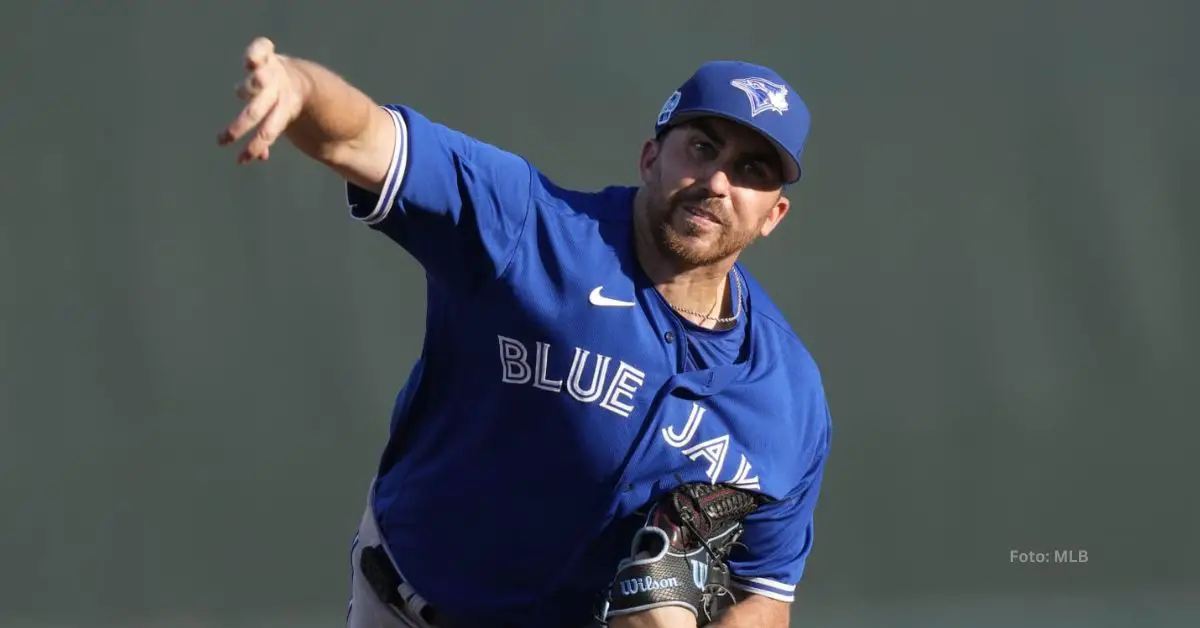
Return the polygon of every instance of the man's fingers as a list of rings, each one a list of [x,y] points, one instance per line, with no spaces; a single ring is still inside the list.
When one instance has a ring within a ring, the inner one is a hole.
[[[219,144],[225,145],[238,140],[263,120],[275,105],[278,98],[278,89],[269,85],[266,89],[254,96],[233,121],[223,132],[219,138]]]
[[[263,128],[260,124],[258,128],[253,134],[250,140],[239,153],[237,159],[237,164],[244,164],[257,159],[265,159],[266,152],[270,145],[264,138]],[[277,105],[271,111],[273,112],[279,106]],[[268,119],[270,116],[270,112],[268,112]]]
[[[293,117],[285,99],[286,95],[281,84],[285,80],[280,74],[282,67],[275,52],[275,45],[269,38],[259,37],[252,41],[246,49],[244,59],[248,75],[235,86],[237,97],[247,103],[235,119],[218,135],[219,145],[227,145],[237,141],[257,127],[257,131],[238,155],[237,163],[245,163],[257,159],[267,160],[270,147],[281,134]]]
[[[269,148],[286,128],[291,118],[291,111],[289,102],[281,97],[259,125],[254,135],[245,150],[245,155],[250,159],[266,160],[269,154]]]
[[[247,70],[254,70],[266,64],[274,54],[274,44],[270,39],[263,37],[258,37],[251,42],[246,51],[245,56],[245,65]]]
[[[260,92],[268,85],[276,84],[285,78],[283,75],[285,71],[279,63],[270,63],[253,70],[236,85],[236,93],[239,99],[244,101],[248,100]]]

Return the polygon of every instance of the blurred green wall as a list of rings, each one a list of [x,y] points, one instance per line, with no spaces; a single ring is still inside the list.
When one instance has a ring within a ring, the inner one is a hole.
[[[347,592],[346,552],[386,430],[391,401],[419,348],[424,314],[420,270],[396,247],[347,218],[339,180],[287,147],[265,165],[239,169],[214,137],[240,105],[233,97],[243,47],[257,34],[272,36],[283,51],[326,63],[382,101],[403,101],[452,126],[530,157],[561,183],[585,187],[634,182],[636,155],[664,98],[704,59],[736,57],[772,64],[800,89],[815,117],[804,182],[782,229],[747,255],[823,367],[835,419],[835,448],[819,513],[816,546],[797,606],[797,626],[1200,626],[1200,514],[1196,505],[1198,298],[1198,82],[1200,8],[1184,0],[755,2],[736,13],[729,2],[373,2],[79,1],[9,3],[0,8],[0,139],[0,498],[0,627],[335,626],[341,621]],[[1009,550],[1086,550],[1087,564],[1011,564]]]

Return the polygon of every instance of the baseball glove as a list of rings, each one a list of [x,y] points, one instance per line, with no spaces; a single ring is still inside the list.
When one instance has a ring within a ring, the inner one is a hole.
[[[664,496],[650,509],[645,526],[636,532],[631,545],[631,556],[621,561],[607,593],[601,620],[668,606],[680,606],[696,615],[698,627],[711,622],[721,607],[722,597],[732,598],[729,569],[725,561],[743,531],[743,519],[759,507],[764,499],[761,495],[723,484],[692,483],[680,486]]]

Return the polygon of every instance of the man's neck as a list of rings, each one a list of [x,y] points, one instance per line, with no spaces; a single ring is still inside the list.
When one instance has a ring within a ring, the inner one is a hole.
[[[728,281],[728,273],[719,271],[711,266],[677,274],[664,281],[654,281],[655,286],[662,296],[676,311],[680,316],[701,327],[711,329],[724,327],[728,324],[717,319],[726,319],[733,316],[737,308],[735,301],[735,292]]]
[[[729,273],[736,260],[736,256],[703,266],[685,265],[663,253],[657,246],[641,218],[641,207],[636,207],[639,215],[635,217],[635,249],[639,263],[647,276],[666,301],[673,306],[680,315],[701,327],[711,328],[720,326],[713,319],[731,317],[736,310],[735,293],[728,284]]]

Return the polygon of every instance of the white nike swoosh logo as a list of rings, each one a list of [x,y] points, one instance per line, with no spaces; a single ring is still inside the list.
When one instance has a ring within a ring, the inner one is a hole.
[[[602,307],[633,307],[636,303],[628,301],[624,301],[610,298],[602,295],[603,286],[598,286],[589,294],[589,300],[592,305]]]

